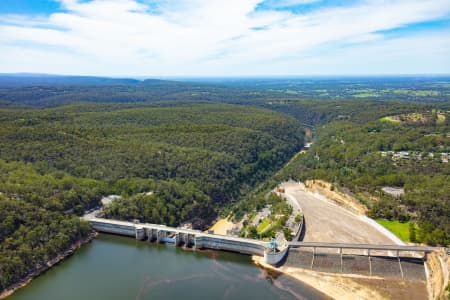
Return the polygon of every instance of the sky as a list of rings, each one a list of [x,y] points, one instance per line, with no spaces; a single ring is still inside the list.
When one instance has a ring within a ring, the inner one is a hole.
[[[0,0],[0,73],[32,72],[37,73],[109,76],[149,77],[180,76],[275,76],[320,75],[440,74],[450,74],[450,0],[229,0]]]

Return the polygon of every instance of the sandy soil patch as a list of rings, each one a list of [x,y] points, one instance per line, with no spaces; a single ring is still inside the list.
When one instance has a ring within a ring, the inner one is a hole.
[[[209,230],[213,230],[214,232],[214,234],[225,235],[227,234],[227,230],[231,230],[235,225],[234,223],[228,220],[228,218],[221,218],[223,219],[219,219]]]

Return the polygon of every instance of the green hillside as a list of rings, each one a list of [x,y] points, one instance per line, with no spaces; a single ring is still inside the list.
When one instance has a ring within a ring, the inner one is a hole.
[[[0,109],[0,254],[0,290],[31,272],[87,234],[88,226],[73,216],[97,205],[102,195],[117,194],[124,196],[106,211],[107,216],[127,220],[133,219],[176,226],[185,221],[193,222],[195,227],[202,228],[210,223],[224,206],[239,199],[241,195],[271,175],[303,145],[303,131],[300,124],[293,118],[264,109],[230,105],[204,104],[163,107],[124,108],[106,104],[101,106],[93,105],[64,106],[52,109]],[[151,195],[141,194],[153,190]]]
[[[274,182],[289,178],[300,180],[313,179],[322,179],[333,183],[335,188],[351,192],[370,208],[369,216],[391,220],[406,221],[410,220],[418,224],[417,240],[430,244],[448,245],[450,241],[450,168],[447,157],[450,152],[448,105],[425,105],[392,102],[389,106],[379,102],[332,101],[322,102],[302,101],[273,107],[280,111],[285,111],[297,117],[300,121],[315,125],[315,143],[305,154],[299,156],[275,178]],[[404,189],[404,195],[396,197],[382,191],[383,187],[398,187]],[[419,119],[400,117],[401,122],[385,122],[383,117],[395,115],[403,116],[420,115]],[[439,118],[445,121],[438,122]]]

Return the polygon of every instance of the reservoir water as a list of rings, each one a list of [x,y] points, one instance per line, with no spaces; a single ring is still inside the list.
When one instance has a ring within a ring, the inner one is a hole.
[[[260,300],[271,299],[326,299],[323,295],[300,282],[280,274],[271,274],[253,264],[249,256],[219,251],[193,251],[177,248],[172,245],[159,245],[118,236],[101,234],[90,243],[84,246],[73,255],[34,280],[27,286],[14,293],[8,300],[70,300],[89,299],[104,300],[145,299],[181,299],[185,300],[196,299],[256,299]]]

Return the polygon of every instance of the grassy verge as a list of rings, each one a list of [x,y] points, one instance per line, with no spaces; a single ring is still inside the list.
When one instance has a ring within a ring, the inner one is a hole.
[[[393,117],[387,116],[382,118],[381,117],[380,122],[389,123],[397,124],[401,123],[401,121],[396,119],[391,118]]]
[[[410,222],[402,222],[404,223],[397,221],[391,221],[383,219],[375,219],[375,221],[383,226],[389,230],[397,236],[403,241],[407,242],[410,241],[410,233],[409,229],[410,225]]]
[[[270,226],[271,222],[269,219],[270,218],[267,218],[265,219],[258,225],[257,230],[259,234],[260,234],[266,230]]]

